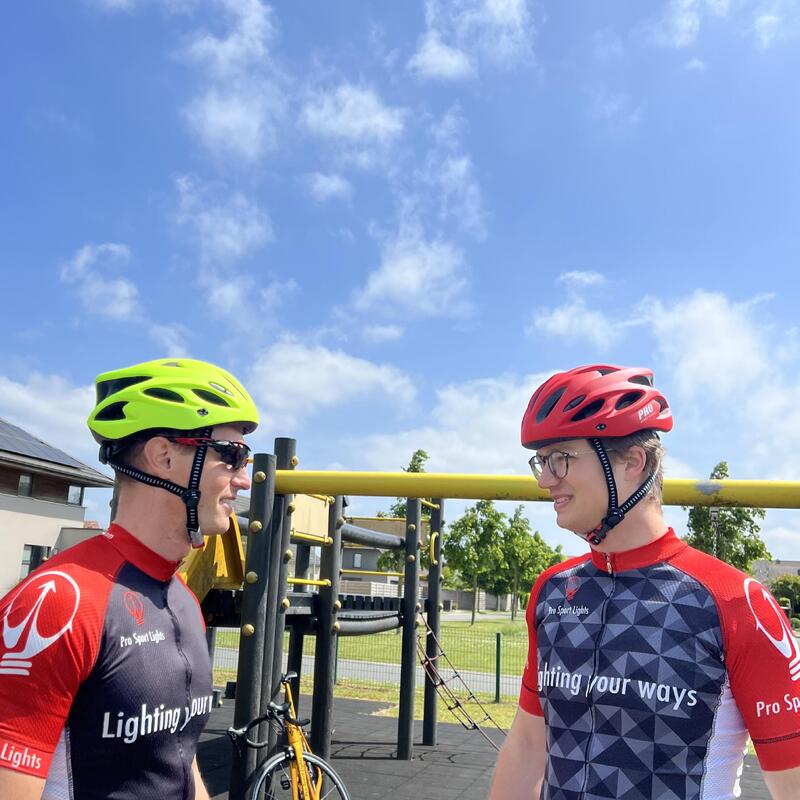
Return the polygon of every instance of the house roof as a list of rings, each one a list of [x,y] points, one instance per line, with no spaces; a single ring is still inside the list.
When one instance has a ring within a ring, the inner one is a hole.
[[[0,462],[36,471],[62,476],[85,486],[102,487],[113,487],[113,480],[57,448],[41,440],[19,427],[0,418]]]

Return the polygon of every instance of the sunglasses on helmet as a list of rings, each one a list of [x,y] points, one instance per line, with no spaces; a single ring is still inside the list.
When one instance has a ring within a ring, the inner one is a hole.
[[[224,440],[216,440],[205,437],[168,437],[170,441],[180,444],[196,447],[206,446],[218,453],[222,461],[230,466],[236,471],[247,465],[251,449],[246,443]]]

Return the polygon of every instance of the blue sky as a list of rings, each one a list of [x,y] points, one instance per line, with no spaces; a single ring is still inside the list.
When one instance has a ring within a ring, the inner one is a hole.
[[[255,443],[268,450],[275,435],[295,436],[304,468],[399,469],[418,446],[430,452],[430,471],[525,472],[527,454],[518,447],[518,423],[532,389],[551,371],[594,361],[651,366],[673,407],[677,428],[668,438],[668,476],[703,477],[723,458],[736,478],[798,479],[800,475],[800,340],[796,326],[800,151],[800,10],[789,0],[679,0],[611,3],[492,0],[268,4],[257,0],[92,0],[52,4],[38,0],[7,8],[0,31],[2,126],[0,254],[5,300],[0,325],[0,415],[93,464],[97,455],[84,425],[97,372],[169,354],[202,358],[228,367],[250,388],[264,415]],[[763,534],[775,557],[800,558],[800,511],[770,511]],[[573,552],[581,546],[554,527],[550,508],[531,504],[528,513],[547,539]],[[103,519],[104,494],[89,497],[89,515]],[[352,510],[368,514],[386,503],[355,499]],[[671,508],[668,519],[681,530],[686,514]]]

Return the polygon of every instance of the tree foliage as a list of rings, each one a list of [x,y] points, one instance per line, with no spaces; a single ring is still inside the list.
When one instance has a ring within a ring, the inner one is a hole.
[[[708,507],[694,506],[689,511],[687,541],[691,546],[710,554],[743,571],[748,572],[754,560],[771,558],[769,551],[759,535],[760,527],[756,521],[765,518],[765,511],[761,508],[731,507],[720,507],[716,510],[717,518],[716,525],[712,519],[712,510]],[[715,466],[710,475],[710,479],[721,479],[729,477],[727,462],[721,461]]]
[[[792,614],[800,607],[800,575],[787,574],[778,577],[771,582],[769,587],[771,592],[779,602],[783,598],[789,599],[792,607]]]
[[[497,509],[491,501],[480,501],[450,526],[444,540],[444,552],[448,567],[447,576],[451,584],[473,592],[477,604],[477,591],[481,589],[497,595],[512,594],[512,616],[516,615],[519,595],[527,592],[537,575],[549,566],[562,560],[561,548],[552,549],[537,532],[532,532],[529,520],[523,515],[523,506],[518,506],[511,519]],[[474,605],[472,619],[474,623],[475,610]]]

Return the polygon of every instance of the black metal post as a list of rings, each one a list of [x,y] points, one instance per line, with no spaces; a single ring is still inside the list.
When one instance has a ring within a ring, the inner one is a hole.
[[[434,667],[438,666],[438,654],[436,642],[440,640],[440,594],[442,567],[442,536],[444,525],[444,499],[435,499],[433,503],[439,507],[432,510],[429,535],[432,542],[431,552],[432,558],[428,573],[427,623],[433,635],[426,636],[426,655]],[[424,694],[423,745],[435,745],[437,740],[437,691],[431,676],[426,670]]]
[[[210,660],[213,668],[215,657],[217,627],[207,627],[206,632],[206,639],[208,647]]]
[[[261,701],[262,713],[266,712],[269,701],[278,689],[282,663],[283,641],[286,615],[282,603],[287,594],[288,562],[285,556],[288,549],[291,524],[291,513],[289,509],[292,496],[276,495],[272,521],[272,558],[270,562],[264,658],[263,667],[263,684]],[[288,438],[275,438],[276,469],[283,470],[289,469],[295,454],[296,440]],[[260,730],[268,737],[269,745],[262,753],[264,759],[271,754],[277,742],[277,734],[273,727],[265,723]]]
[[[409,498],[407,502],[404,592],[401,608],[403,615],[401,655],[401,675],[398,729],[398,760],[411,760],[413,751],[413,734],[416,664],[416,615],[419,607],[417,601],[419,578],[419,556],[418,547],[421,522],[421,500]]]
[[[274,455],[256,454],[254,458],[245,571],[247,578],[243,586],[241,616],[241,635],[238,660],[236,701],[234,715],[234,726],[241,727],[260,714],[262,699],[262,681],[267,612],[268,578],[271,543],[269,532],[272,526],[274,499],[276,460]],[[240,755],[234,748],[231,771],[230,800],[244,800],[249,781],[256,767],[257,752],[247,747],[245,753]]]
[[[290,628],[287,661],[287,671],[297,673],[297,679],[291,683],[292,694],[295,700],[296,709],[299,716],[300,702],[300,686],[302,675],[302,663],[304,647],[305,629],[300,625],[294,625]],[[309,573],[311,548],[309,544],[297,543],[295,551],[295,577],[303,580],[307,579]],[[299,584],[294,587],[294,592],[307,593],[311,587],[303,584]],[[291,460],[289,468],[293,469],[297,462],[296,458]],[[287,516],[289,527],[289,535],[291,535],[291,516]],[[291,453],[294,457],[294,448]]]
[[[320,580],[330,580],[330,585],[320,587],[317,598],[316,646],[314,669],[314,687],[312,705],[311,745],[314,752],[326,759],[330,757],[330,747],[337,637],[338,624],[336,618],[339,604],[338,600],[342,549],[341,527],[344,523],[343,513],[343,498],[339,495],[329,507],[328,536],[333,540],[332,544],[321,551]]]

